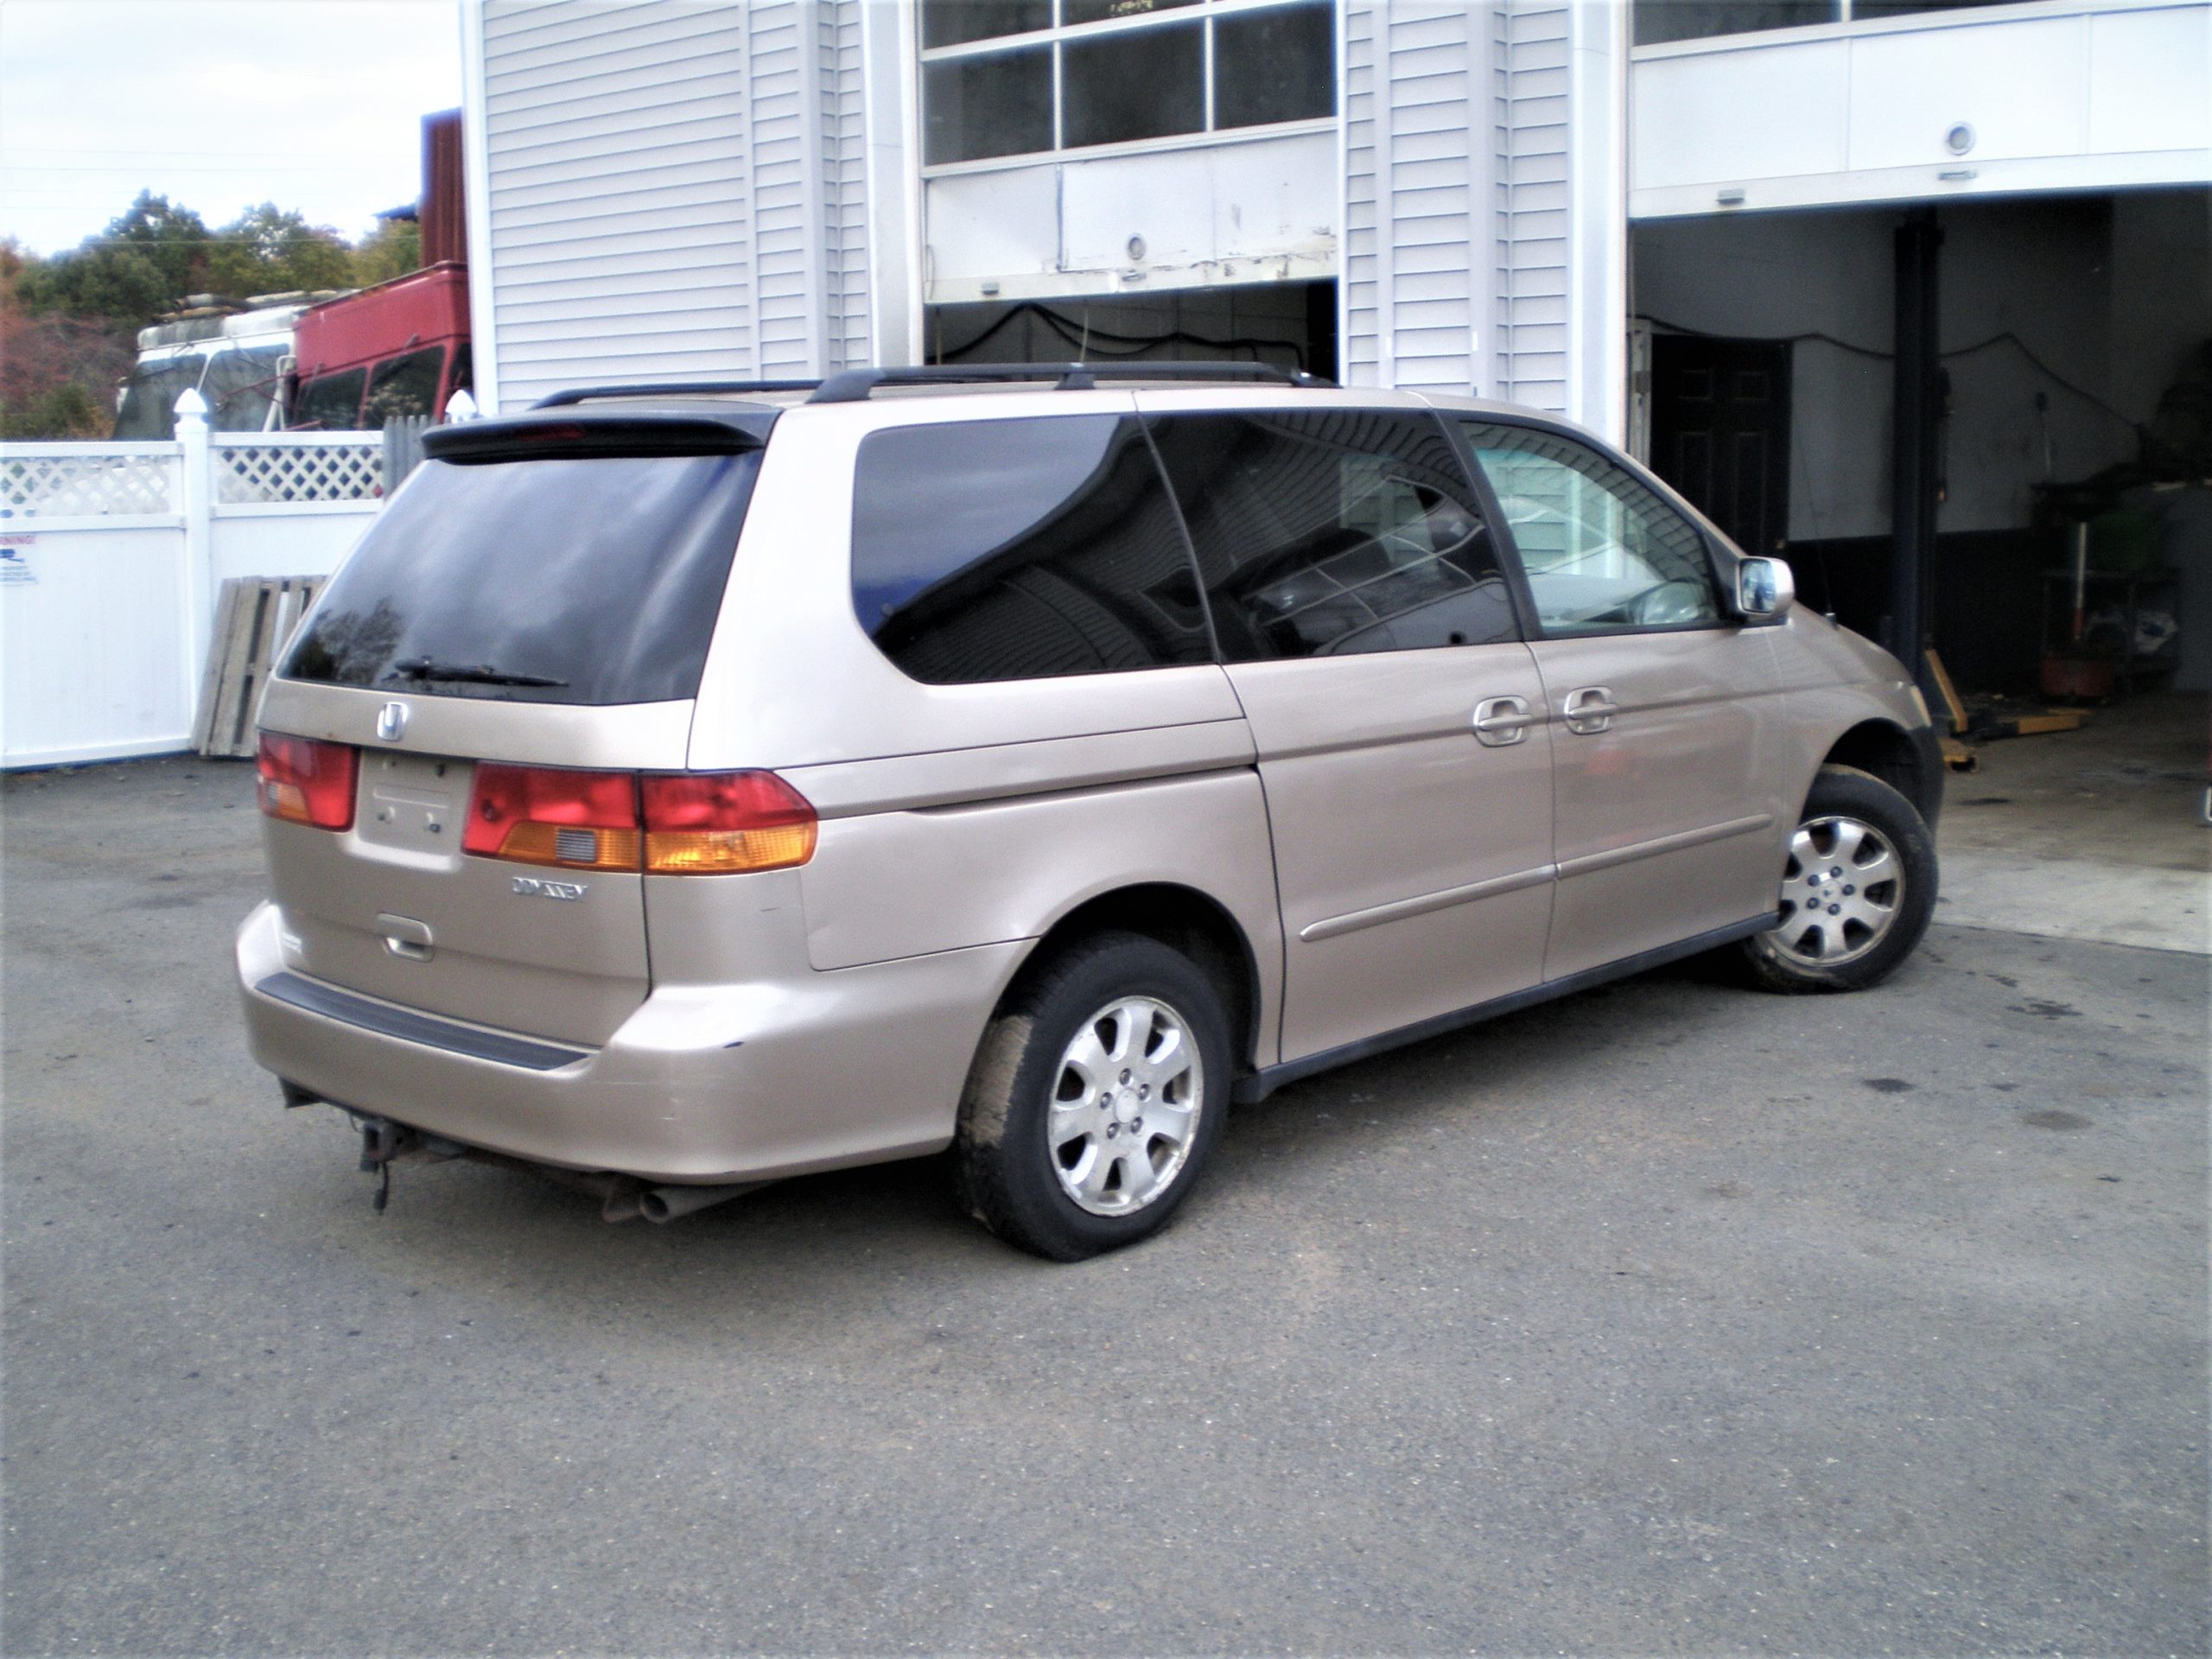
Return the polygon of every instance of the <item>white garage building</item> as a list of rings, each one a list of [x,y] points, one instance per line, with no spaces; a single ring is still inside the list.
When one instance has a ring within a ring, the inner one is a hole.
[[[1260,356],[1358,383],[1466,391],[1563,412],[1635,447],[1745,543],[1783,547],[1846,619],[1879,628],[2038,554],[2075,484],[2204,439],[2190,388],[2212,376],[2212,4],[2206,0],[2036,0],[2002,5],[1863,0],[465,0],[474,324],[480,401],[509,409],[569,385],[817,376],[848,365],[1122,355]],[[2044,596],[2024,578],[2007,626],[1946,642],[1978,680],[2018,678]]]

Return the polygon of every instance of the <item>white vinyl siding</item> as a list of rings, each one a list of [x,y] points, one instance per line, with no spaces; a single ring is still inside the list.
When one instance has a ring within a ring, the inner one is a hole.
[[[1470,261],[1483,161],[1468,128],[1484,48],[1476,36],[1481,14],[1473,10],[1426,10],[1363,0],[1345,6],[1345,372],[1350,381],[1465,392],[1476,383],[1477,279]]]
[[[1548,410],[1563,412],[1568,408],[1567,296],[1569,248],[1568,0],[1511,0],[1503,10],[1496,79],[1501,162],[1496,295],[1496,396]]]
[[[1567,0],[1503,0],[1452,8],[1344,0],[1344,245],[1342,360],[1347,382],[1483,394],[1558,411],[1567,407]]]
[[[474,0],[480,9],[486,247],[475,249],[472,280],[490,289],[477,314],[489,327],[500,404],[512,409],[566,385],[815,375],[867,359],[868,346],[857,0],[763,0],[749,4],[672,0]]]

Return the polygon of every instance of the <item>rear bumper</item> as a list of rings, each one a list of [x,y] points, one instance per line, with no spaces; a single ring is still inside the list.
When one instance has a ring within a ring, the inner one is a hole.
[[[263,1067],[332,1102],[511,1157],[576,1170],[615,1172],[657,1183],[715,1183],[767,1179],[932,1152],[950,1143],[963,1084],[988,1013],[1027,946],[1018,941],[842,970],[734,984],[658,987],[601,1048],[582,1049],[448,1021],[324,985],[287,969],[278,908],[264,903],[240,926],[235,952],[251,1052]]]

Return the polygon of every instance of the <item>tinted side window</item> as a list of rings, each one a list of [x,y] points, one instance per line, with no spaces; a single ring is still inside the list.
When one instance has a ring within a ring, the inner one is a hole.
[[[1516,638],[1516,623],[1491,537],[1445,432],[1433,417],[1363,411],[1161,416],[1154,432],[1190,530],[1224,657],[1230,662],[1486,643]]]
[[[444,346],[425,348],[377,365],[370,382],[367,397],[366,421],[369,428],[380,428],[385,420],[397,416],[434,414],[438,385],[444,365]]]
[[[366,370],[358,368],[311,380],[302,385],[293,416],[293,426],[333,430],[347,430],[358,429]]]
[[[1620,465],[1582,442],[1548,430],[1470,421],[1464,429],[1499,504],[1529,583],[1538,618],[1548,634],[1714,625],[1721,614],[1711,560],[1699,530]]]
[[[1100,415],[948,423],[880,430],[861,442],[856,466],[852,571],[856,615],[880,648],[909,675],[930,683],[950,683],[1109,672],[1213,660],[1201,601],[1180,530],[1136,420]]]

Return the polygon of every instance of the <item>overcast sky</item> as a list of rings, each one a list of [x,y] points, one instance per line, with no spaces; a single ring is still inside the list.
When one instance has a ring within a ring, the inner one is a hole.
[[[0,0],[0,232],[42,254],[73,247],[121,213],[142,188],[164,194],[218,226],[266,200],[356,239],[372,227],[375,212],[416,200],[420,188],[420,117],[461,104],[457,0]]]

